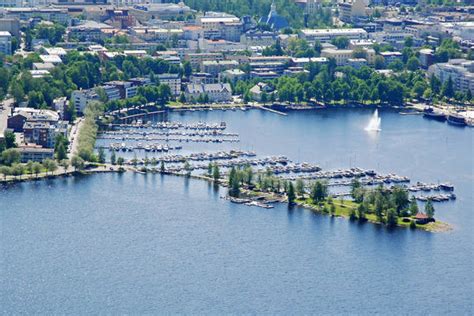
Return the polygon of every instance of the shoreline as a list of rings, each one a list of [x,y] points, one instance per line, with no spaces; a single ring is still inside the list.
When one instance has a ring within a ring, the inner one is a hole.
[[[227,188],[226,182],[221,179],[217,181],[204,175],[187,175],[182,173],[153,171],[154,170],[143,171],[138,169],[119,167],[106,164],[92,169],[76,171],[70,171],[61,173],[47,174],[36,177],[28,177],[20,179],[16,179],[0,180],[0,185],[14,184],[24,182],[45,180],[64,177],[68,177],[80,175],[88,175],[106,173],[122,173],[131,172],[144,175],[150,174],[166,176],[173,176],[198,180],[205,181],[223,188]],[[298,206],[319,214],[324,215],[343,218],[356,222],[366,222],[378,225],[383,225],[385,224],[375,220],[370,215],[363,221],[355,220],[351,220],[346,212],[342,212],[340,208],[355,209],[354,202],[347,200],[341,206],[340,202],[333,202],[337,209],[336,214],[332,215],[322,211],[320,207],[309,203],[307,199],[296,199],[294,205]],[[417,224],[415,228],[410,228],[409,223],[405,223],[399,218],[396,227],[415,230],[418,229],[424,231],[435,233],[447,232],[454,229],[450,224],[436,220],[437,221],[422,225]],[[260,199],[264,202],[270,202],[287,203],[287,199],[285,196],[271,192],[266,192],[244,189],[243,192],[250,197]]]

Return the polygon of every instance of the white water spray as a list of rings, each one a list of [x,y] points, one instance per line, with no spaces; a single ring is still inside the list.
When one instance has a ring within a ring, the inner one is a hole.
[[[381,118],[380,118],[378,113],[378,109],[376,109],[373,114],[368,124],[365,129],[367,131],[377,131],[375,132],[381,131]]]

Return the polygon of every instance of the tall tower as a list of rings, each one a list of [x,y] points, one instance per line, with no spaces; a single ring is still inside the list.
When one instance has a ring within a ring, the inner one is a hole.
[[[271,13],[276,13],[276,5],[274,1],[273,0],[271,5],[270,12]]]

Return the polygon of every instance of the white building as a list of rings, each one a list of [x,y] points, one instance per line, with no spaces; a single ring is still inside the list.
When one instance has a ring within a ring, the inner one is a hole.
[[[22,1],[20,0],[0,0],[0,7],[6,8],[21,7],[22,5]]]
[[[169,86],[172,94],[173,96],[177,96],[180,95],[181,91],[181,79],[179,75],[177,74],[168,73],[166,74],[160,74],[157,76],[160,83],[160,84],[164,84]]]
[[[199,23],[203,29],[203,34],[206,39],[222,39],[235,42],[238,42],[243,31],[243,26],[239,18],[233,15],[225,14],[213,14],[204,16],[198,19]]]
[[[77,113],[82,114],[89,103],[94,101],[98,101],[99,97],[97,93],[92,89],[88,89],[86,90],[76,90],[71,93],[71,99],[73,103]]]
[[[65,49],[61,47],[44,47],[43,49],[47,56],[48,55],[57,56],[62,57],[66,55],[67,55],[67,53]]]
[[[367,6],[364,0],[354,0],[350,1],[340,2],[338,6],[339,10],[339,17],[342,22],[350,23],[359,19],[367,17]]]
[[[232,92],[230,84],[224,83],[217,83],[215,84],[187,84],[185,92],[186,100],[189,101],[193,99],[196,100],[201,96],[207,95],[210,102],[227,102],[232,100]]]
[[[209,73],[213,75],[216,75],[223,71],[231,69],[238,68],[239,64],[239,62],[235,60],[223,60],[221,61],[203,61],[202,64],[202,68],[201,70],[207,73]]]
[[[12,53],[12,35],[7,31],[0,31],[0,53],[4,54],[5,55],[11,55]]]
[[[471,61],[463,59],[452,59],[445,63],[439,63],[431,65],[428,69],[428,74],[436,76],[443,83],[450,78],[453,82],[454,88],[455,90],[459,90],[465,92],[469,90],[474,94],[474,61]]]
[[[346,37],[350,40],[360,40],[368,38],[368,33],[364,29],[360,28],[350,28],[346,29],[340,28],[338,29],[304,29],[299,32],[299,37],[308,41],[309,42],[313,43],[318,41],[322,43],[330,42],[332,40],[338,37]]]
[[[53,108],[59,113],[60,117],[60,118],[64,118],[64,114],[66,110],[68,102],[66,97],[60,97],[53,100]]]
[[[62,59],[57,55],[41,55],[39,56],[43,63],[50,63],[54,65],[60,64],[62,63]]]
[[[321,51],[321,57],[331,58],[335,60],[337,66],[343,66],[348,65],[348,60],[352,58],[353,56],[353,50],[349,49],[338,49],[326,48]]]

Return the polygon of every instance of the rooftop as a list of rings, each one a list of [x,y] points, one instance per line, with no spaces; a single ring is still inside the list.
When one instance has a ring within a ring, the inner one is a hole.
[[[336,34],[357,34],[362,33],[366,34],[367,33],[364,29],[360,28],[330,28],[326,29],[302,29],[301,32],[306,35],[312,35],[329,34],[327,33]]]

